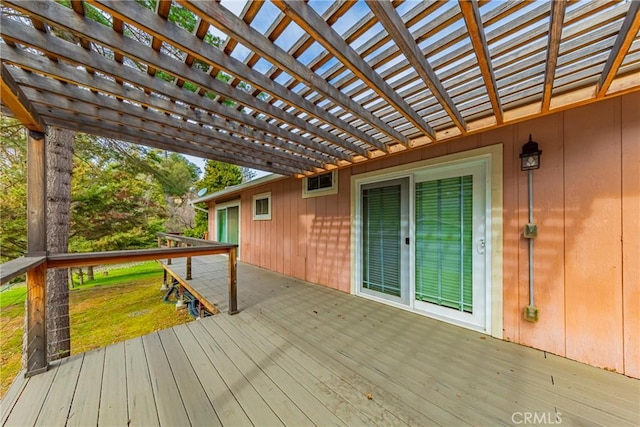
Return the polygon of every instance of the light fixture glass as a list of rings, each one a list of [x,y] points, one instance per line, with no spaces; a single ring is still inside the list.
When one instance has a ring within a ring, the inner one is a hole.
[[[532,140],[531,133],[529,136],[529,141],[523,145],[521,155],[520,153],[521,165],[521,170],[524,171],[538,169],[540,166],[540,159],[542,151],[538,149],[538,143],[533,141]]]

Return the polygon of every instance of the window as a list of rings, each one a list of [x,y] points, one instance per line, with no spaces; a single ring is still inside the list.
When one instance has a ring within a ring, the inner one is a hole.
[[[271,193],[267,192],[253,196],[253,220],[271,220]]]
[[[338,190],[337,180],[338,176],[338,170],[333,171],[310,177],[305,177],[303,180],[303,198],[315,197],[336,194]]]

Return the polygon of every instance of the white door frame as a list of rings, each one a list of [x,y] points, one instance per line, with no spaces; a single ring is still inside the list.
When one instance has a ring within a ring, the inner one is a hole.
[[[387,180],[408,177],[411,190],[415,187],[414,174],[435,169],[454,169],[474,164],[483,164],[486,172],[485,218],[486,222],[485,237],[485,251],[486,317],[484,327],[480,328],[458,322],[451,322],[501,338],[503,321],[502,290],[502,246],[503,170],[502,144],[490,146],[413,163],[351,176],[351,293],[403,309],[450,321],[449,319],[415,310],[412,297],[409,305],[390,301],[374,296],[361,293],[358,285],[361,281],[361,226],[361,187],[366,184]],[[414,296],[415,276],[414,256],[410,256],[409,272],[411,288],[409,293]],[[410,224],[415,224],[414,197],[409,197]],[[415,228],[410,226],[410,253],[415,253]]]
[[[214,220],[213,229],[215,233],[215,239],[218,239],[217,232],[218,234],[218,211],[221,210],[226,209],[229,207],[238,207],[238,243],[237,258],[240,259],[240,255],[241,253],[240,248],[242,240],[242,229],[241,225],[242,221],[242,214],[241,199],[234,199],[234,200],[218,204],[215,205],[214,216]]]

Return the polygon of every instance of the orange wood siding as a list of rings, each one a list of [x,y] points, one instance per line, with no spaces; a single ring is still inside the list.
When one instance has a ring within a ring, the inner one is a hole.
[[[627,375],[640,378],[640,93],[622,97],[621,103],[622,127],[622,233],[623,244],[622,251],[623,318],[624,360],[624,371]]]
[[[338,195],[303,199],[301,180],[288,179],[245,190],[242,194],[242,257],[243,261],[346,292],[350,290],[351,176],[488,145],[502,144],[504,157],[503,210],[503,318],[505,339],[640,378],[640,92],[477,134],[340,170]],[[522,310],[528,303],[528,245],[521,232],[523,225],[528,222],[527,173],[520,171],[518,154],[530,133],[543,151],[540,170],[534,171],[534,220],[539,226],[539,237],[534,240],[535,305],[540,309],[540,320],[534,324],[523,320]],[[267,191],[272,194],[272,221],[252,221],[252,196]]]

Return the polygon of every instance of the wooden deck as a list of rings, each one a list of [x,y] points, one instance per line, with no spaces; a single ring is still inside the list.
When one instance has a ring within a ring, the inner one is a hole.
[[[192,284],[219,296],[221,314],[68,358],[45,373],[26,379],[19,377],[1,403],[1,425],[146,425],[182,426],[187,425],[320,425],[442,425],[447,426],[524,424],[525,417],[563,425],[638,426],[640,422],[640,381],[493,338],[410,313],[240,263],[238,276],[239,314],[230,316],[223,312],[226,303],[225,280],[205,282],[206,273],[222,261],[219,268],[226,270],[226,261],[215,257],[194,258]],[[174,261],[173,270],[177,271],[181,261]]]

